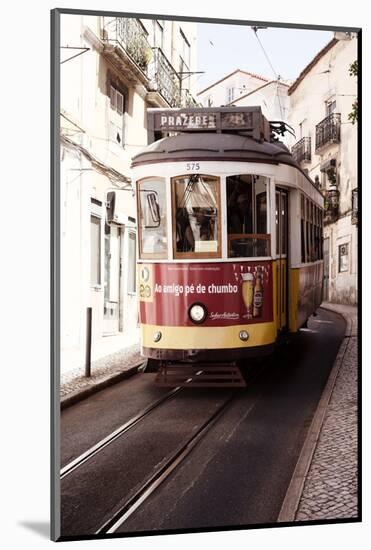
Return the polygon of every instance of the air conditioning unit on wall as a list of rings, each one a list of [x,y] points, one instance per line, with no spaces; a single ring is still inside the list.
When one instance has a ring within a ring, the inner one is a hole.
[[[136,222],[136,218],[128,213],[128,203],[131,197],[131,193],[125,190],[118,190],[116,191],[108,191],[106,198],[106,215],[107,223],[109,224],[126,225],[135,226]]]

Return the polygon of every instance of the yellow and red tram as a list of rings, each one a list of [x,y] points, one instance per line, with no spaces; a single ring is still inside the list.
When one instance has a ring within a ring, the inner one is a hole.
[[[322,194],[294,160],[289,151],[272,133],[272,128],[261,112],[260,107],[224,107],[218,108],[170,109],[150,109],[148,122],[153,142],[133,158],[132,166],[136,187],[138,211],[138,277],[142,355],[163,362],[192,363],[202,361],[226,362],[270,353],[282,332],[296,332],[321,303],[323,271],[322,233],[324,200]]]

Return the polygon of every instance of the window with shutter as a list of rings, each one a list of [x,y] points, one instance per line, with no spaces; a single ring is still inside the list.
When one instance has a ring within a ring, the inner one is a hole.
[[[116,107],[116,91],[114,87],[112,86],[110,86],[110,105],[112,109],[115,109]]]
[[[124,99],[122,94],[121,93],[117,91],[116,94],[116,98],[117,112],[121,115],[123,114],[124,108]]]
[[[113,85],[110,85],[110,98],[109,121],[109,140],[114,142],[122,146],[124,145],[124,121],[125,99],[124,95]]]

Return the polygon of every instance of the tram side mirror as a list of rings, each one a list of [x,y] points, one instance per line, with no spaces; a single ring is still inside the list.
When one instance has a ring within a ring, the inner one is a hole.
[[[150,192],[147,196],[147,200],[152,220],[157,228],[160,224],[161,220],[160,215],[160,207],[158,202],[157,193],[155,192]]]
[[[147,216],[145,216],[145,228],[156,228],[160,226],[161,220],[160,213],[160,209],[157,192],[144,190],[142,192],[146,193],[146,203]]]

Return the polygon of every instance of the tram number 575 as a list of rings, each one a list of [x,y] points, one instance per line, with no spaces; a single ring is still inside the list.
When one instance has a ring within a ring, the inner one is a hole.
[[[186,163],[186,170],[189,171],[199,171],[200,169],[200,163],[198,162],[188,162],[190,163]]]

